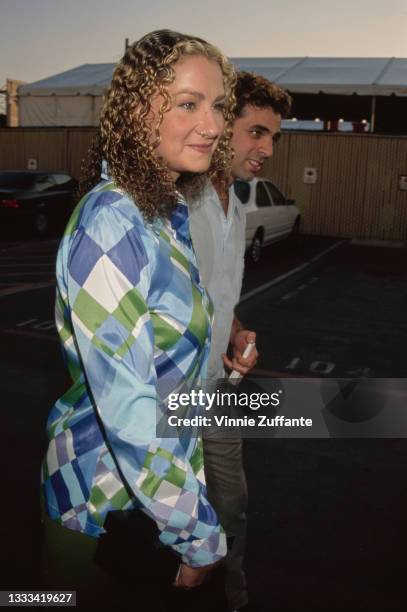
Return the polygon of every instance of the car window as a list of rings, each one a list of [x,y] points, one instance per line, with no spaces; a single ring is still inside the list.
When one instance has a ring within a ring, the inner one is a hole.
[[[234,191],[236,195],[242,204],[246,204],[248,202],[250,194],[250,187],[249,183],[242,181],[235,181],[233,187],[234,187]]]
[[[271,206],[272,203],[269,195],[265,187],[263,182],[258,182],[256,186],[256,203],[258,207],[264,207]]]
[[[56,185],[59,187],[69,187],[71,182],[73,181],[72,177],[66,174],[53,174],[52,176],[55,181]]]
[[[55,189],[55,182],[52,176],[53,175],[39,175],[36,179],[35,183],[34,190],[38,192],[43,192],[48,190]]]
[[[33,175],[25,173],[11,172],[0,172],[0,188],[11,189],[31,189],[34,183],[34,179]]]
[[[274,184],[269,181],[268,180],[266,184],[269,192],[272,198],[273,203],[277,206],[281,206],[286,205],[286,200],[285,198],[280,191],[276,188]]]

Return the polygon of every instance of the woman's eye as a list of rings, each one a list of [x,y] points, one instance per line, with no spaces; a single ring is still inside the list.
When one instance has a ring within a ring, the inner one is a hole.
[[[194,102],[183,102],[180,106],[186,110],[190,111],[195,109],[195,105],[196,106]]]
[[[257,139],[261,137],[262,135],[262,133],[260,131],[256,130],[252,130],[251,133],[253,137]]]

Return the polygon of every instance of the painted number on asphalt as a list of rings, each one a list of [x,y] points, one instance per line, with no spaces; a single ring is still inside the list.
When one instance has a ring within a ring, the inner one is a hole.
[[[330,374],[336,367],[335,363],[326,361],[316,360],[308,365],[308,370],[313,373],[317,374],[326,375]],[[368,378],[371,374],[371,369],[367,367],[360,367],[362,368],[352,369],[345,373],[351,376],[361,378],[361,377]],[[294,357],[289,364],[285,366],[285,369],[293,371],[299,367],[303,360],[299,357]]]
[[[53,320],[48,320],[42,321],[34,318],[29,320],[16,324],[17,327],[23,327],[36,330],[48,330],[55,329],[55,324]]]

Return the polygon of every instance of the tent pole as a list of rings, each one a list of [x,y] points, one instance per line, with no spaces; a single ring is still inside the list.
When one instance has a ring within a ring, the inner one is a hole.
[[[370,132],[374,132],[375,130],[376,109],[376,96],[372,96],[371,115],[370,128]]]

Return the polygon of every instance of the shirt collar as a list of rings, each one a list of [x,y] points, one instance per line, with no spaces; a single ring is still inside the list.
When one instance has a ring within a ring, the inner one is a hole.
[[[101,178],[105,180],[111,180],[108,174],[107,160],[102,159],[101,170]]]
[[[233,182],[232,184],[229,188],[229,206],[233,206],[234,210],[241,220],[244,220],[245,216],[245,213],[243,209],[243,206],[235,193],[233,186]]]
[[[190,236],[189,225],[188,207],[181,193],[176,191],[177,199],[177,206],[170,216],[170,223],[172,228],[175,232],[178,239],[190,246],[191,242]],[[159,236],[164,224],[162,218],[156,218],[151,224],[153,231]],[[108,171],[107,161],[103,159],[102,161],[101,174],[102,179],[107,180],[111,180]]]
[[[189,227],[189,218],[188,209],[187,205],[185,201],[181,196],[177,203],[175,210],[171,213],[170,218],[170,223],[173,230],[175,231],[177,239],[186,244],[189,248],[191,244],[190,230]]]
[[[212,183],[208,180],[206,184],[202,195],[198,204],[199,206],[203,206],[208,205],[208,200],[212,201],[214,205],[223,211],[222,205],[219,198],[215,188]],[[230,214],[233,215],[235,211],[241,221],[245,219],[245,215],[242,204],[236,195],[232,183],[229,188],[229,206],[231,210]],[[228,217],[229,215],[229,208],[228,210]]]

